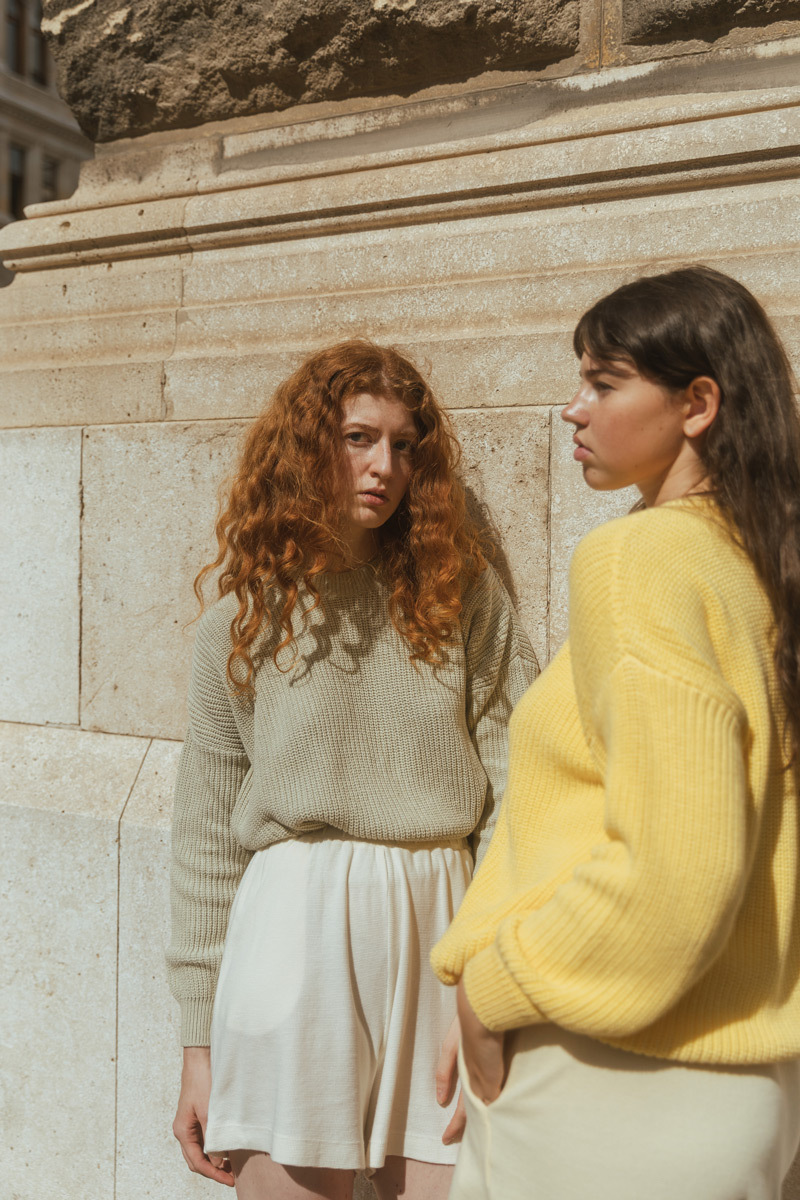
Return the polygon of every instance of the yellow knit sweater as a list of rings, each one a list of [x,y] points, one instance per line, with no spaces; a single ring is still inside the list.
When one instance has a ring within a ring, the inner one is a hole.
[[[468,998],[482,1021],[494,1031],[550,1022],[625,1049],[666,1059],[702,1063],[760,1063],[800,1056],[800,907],[798,897],[798,771],[781,771],[782,708],[771,658],[771,608],[748,557],[736,547],[712,500],[692,498],[637,513],[594,530],[580,545],[572,561],[569,641],[516,707],[511,721],[509,773],[505,801],[489,851],[452,925],[433,953],[434,970],[445,983],[464,977]]]

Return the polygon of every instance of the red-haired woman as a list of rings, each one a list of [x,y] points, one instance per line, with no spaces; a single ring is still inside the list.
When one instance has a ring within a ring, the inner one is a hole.
[[[448,1095],[435,1096],[435,1066],[455,1013],[454,998],[429,972],[427,954],[450,922],[490,836],[505,780],[508,716],[534,674],[536,660],[498,577],[486,563],[454,472],[458,448],[445,414],[416,368],[400,353],[355,340],[314,354],[284,383],[250,431],[217,530],[219,556],[197,576],[221,567],[218,601],[204,613],[197,631],[189,699],[189,727],[180,763],[173,827],[173,934],[169,957],[172,990],[182,1007],[184,1074],[174,1130],[191,1169],[235,1188],[241,1200],[352,1197],[356,1169],[370,1170],[378,1196],[445,1200],[461,1121]]]

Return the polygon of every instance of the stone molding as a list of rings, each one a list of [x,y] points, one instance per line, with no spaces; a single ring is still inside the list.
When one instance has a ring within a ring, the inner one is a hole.
[[[800,87],[719,96],[699,94],[665,106],[646,100],[620,102],[549,121],[543,131],[532,128],[413,147],[348,156],[346,142],[336,138],[336,124],[323,126],[324,140],[311,143],[310,161],[282,162],[279,150],[301,146],[309,134],[303,124],[272,130],[221,131],[204,139],[162,148],[155,154],[155,170],[142,180],[141,156],[148,149],[131,142],[113,161],[108,187],[92,188],[92,170],[69,204],[36,205],[29,209],[29,219],[5,228],[0,239],[0,251],[8,268],[20,271],[166,255],[191,251],[474,217],[717,186],[796,177],[800,172]],[[115,203],[122,188],[132,197],[129,203]],[[105,194],[106,207],[96,207]]]

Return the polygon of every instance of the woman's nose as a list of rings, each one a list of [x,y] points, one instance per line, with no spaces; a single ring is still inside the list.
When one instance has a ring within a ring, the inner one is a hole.
[[[571,401],[561,410],[561,418],[565,421],[579,426],[587,424],[586,406],[580,389],[573,397]]]
[[[392,448],[388,441],[386,442],[380,441],[375,443],[373,451],[371,465],[373,470],[382,476],[387,476],[391,474],[392,466]]]

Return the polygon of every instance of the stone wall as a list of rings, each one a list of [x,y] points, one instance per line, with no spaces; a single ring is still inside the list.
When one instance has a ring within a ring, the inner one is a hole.
[[[101,142],[214,121],[288,109],[295,105],[350,98],[406,97],[448,85],[496,86],[533,78],[550,79],[582,74],[588,68],[706,53],[800,35],[800,0],[514,0],[332,0],[171,0],[141,0],[135,5],[116,0],[45,0],[45,29],[58,66],[59,88],[88,136]]]
[[[741,278],[771,310],[796,362],[800,361],[800,260],[796,216],[800,193],[798,45],[788,34],[791,4],[747,5],[753,20],[774,21],[743,36],[741,25],[710,43],[656,44],[667,5],[607,3],[602,28],[590,3],[581,8],[581,69],[441,88],[408,98],[344,99],[218,121],[127,138],[99,147],[71,201],[35,207],[1,235],[0,254],[19,275],[0,295],[0,457],[7,527],[0,578],[0,609],[10,636],[0,669],[0,808],[6,844],[4,889],[14,905],[3,991],[2,1125],[12,1134],[1,1171],[15,1200],[168,1200],[211,1194],[212,1186],[188,1175],[168,1131],[177,1090],[177,1022],[164,979],[168,821],[191,650],[192,576],[211,552],[216,487],[234,459],[242,431],[278,381],[307,350],[353,333],[400,345],[425,363],[464,440],[466,484],[500,540],[499,562],[543,661],[565,637],[566,569],[575,542],[592,525],[626,509],[632,497],[586,491],[558,410],[574,390],[573,323],[591,300],[634,274],[688,261],[707,261]],[[698,4],[722,29],[736,5]],[[800,1200],[797,1183],[787,1185],[786,1200]]]

